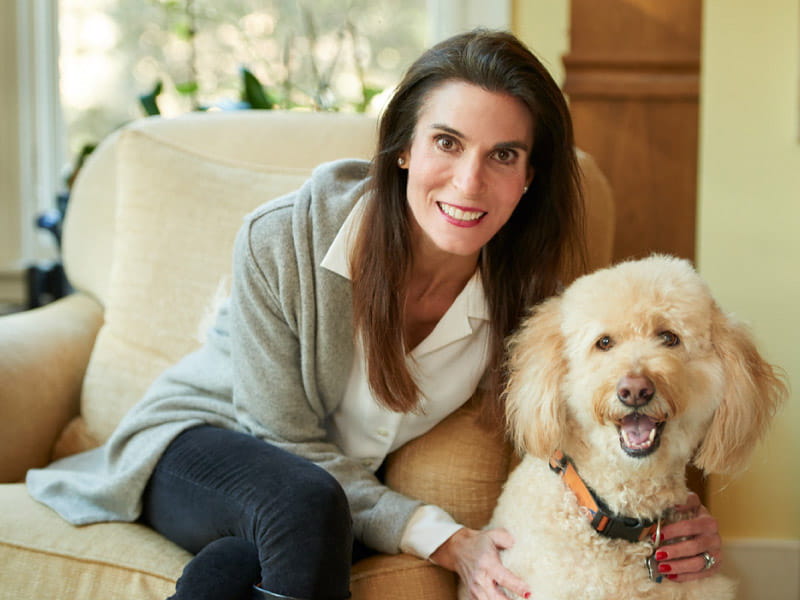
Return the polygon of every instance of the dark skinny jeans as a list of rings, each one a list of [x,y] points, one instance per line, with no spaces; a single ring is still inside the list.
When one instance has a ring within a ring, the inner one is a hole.
[[[173,600],[250,600],[254,583],[273,593],[308,600],[341,600],[349,596],[349,574],[352,552],[352,525],[348,504],[342,488],[334,478],[317,465],[246,434],[202,425],[182,433],[168,447],[152,475],[144,494],[142,521],[196,556],[187,566],[177,584]]]

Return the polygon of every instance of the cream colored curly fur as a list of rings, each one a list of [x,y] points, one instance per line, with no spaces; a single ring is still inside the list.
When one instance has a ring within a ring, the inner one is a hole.
[[[510,343],[510,381],[506,398],[509,430],[524,458],[507,482],[489,527],[506,527],[517,540],[513,548],[502,553],[504,564],[528,582],[537,600],[612,600],[683,599],[722,600],[734,598],[734,584],[719,574],[696,582],[650,582],[643,561],[653,550],[649,544],[607,539],[594,532],[578,507],[574,495],[548,467],[548,458],[558,448],[571,457],[584,481],[618,514],[652,520],[686,499],[685,467],[690,461],[706,472],[735,472],[743,467],[787,391],[776,370],[761,357],[745,327],[721,311],[701,278],[687,261],[665,256],[654,256],[643,260],[631,261],[579,278],[562,294],[539,305]],[[656,388],[652,400],[638,410],[658,421],[665,421],[657,449],[645,457],[633,457],[623,451],[617,424],[633,409],[617,399],[616,388],[621,378],[632,375],[648,377]],[[678,344],[665,343],[664,331],[678,335]],[[606,335],[613,343],[604,351],[596,343]]]

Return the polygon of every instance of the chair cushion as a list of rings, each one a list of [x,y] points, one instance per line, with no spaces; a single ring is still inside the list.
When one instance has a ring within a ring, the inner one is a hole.
[[[396,491],[438,506],[449,512],[460,524],[479,530],[488,523],[511,466],[512,451],[500,432],[490,430],[479,422],[479,406],[475,398],[426,434],[411,441],[390,455],[386,463],[386,484]]]
[[[351,586],[352,600],[450,600],[456,598],[457,580],[455,574],[431,563],[408,555],[379,555],[361,561],[354,566],[351,575]]]
[[[88,436],[73,436],[77,440],[93,439],[100,443],[110,435],[124,413],[137,401],[160,372],[200,345],[203,331],[214,311],[215,300],[227,294],[226,280],[230,271],[233,240],[245,214],[264,202],[299,188],[308,176],[310,170],[232,163],[211,159],[192,150],[164,142],[136,129],[122,133],[117,145],[117,211],[114,253],[105,316],[85,377],[82,396],[82,414]]]
[[[76,600],[95,600],[101,598],[130,598],[160,600],[174,592],[174,583],[191,555],[143,525],[122,523],[104,523],[79,527],[71,526],[48,508],[34,501],[28,494],[23,484],[0,485],[0,506],[11,508],[0,513],[0,600],[17,600],[21,598],[68,598]]]
[[[76,289],[95,297],[103,306],[107,302],[115,232],[117,173],[118,158],[116,153],[118,138],[133,129],[151,137],[208,157],[223,158],[236,165],[246,165],[252,162],[268,165],[278,170],[282,167],[310,169],[321,163],[342,158],[370,158],[374,150],[377,131],[375,118],[357,114],[270,110],[243,110],[212,112],[191,112],[172,118],[153,117],[136,120],[104,139],[82,167],[70,194],[69,208],[64,222],[62,256],[71,283]]]
[[[145,526],[126,523],[105,523],[76,527],[69,524],[48,508],[34,501],[28,494],[23,484],[0,485],[0,506],[14,508],[0,513],[0,600],[12,600],[40,598],[68,598],[74,600],[121,599],[160,600],[174,593],[175,583],[191,555]],[[455,574],[413,557],[400,556],[377,556],[360,562],[353,570],[351,587],[353,600],[443,600],[455,597]]]

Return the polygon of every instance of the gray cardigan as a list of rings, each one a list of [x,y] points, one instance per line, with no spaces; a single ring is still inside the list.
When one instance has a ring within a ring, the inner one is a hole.
[[[320,166],[299,191],[264,205],[246,218],[235,242],[232,295],[219,312],[203,346],[163,373],[103,446],[28,472],[27,485],[32,496],[50,507],[74,524],[137,519],[141,511],[141,495],[154,467],[166,447],[182,430],[205,423],[251,434],[319,464],[335,476],[343,486],[350,503],[356,537],[377,551],[398,553],[401,536],[411,515],[421,503],[396,493],[380,483],[371,472],[327,441],[325,422],[342,398],[353,359],[351,285],[348,280],[319,266],[348,213],[363,193],[368,164],[362,161],[341,161]]]

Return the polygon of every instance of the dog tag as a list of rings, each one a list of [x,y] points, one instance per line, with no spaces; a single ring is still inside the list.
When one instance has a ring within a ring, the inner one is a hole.
[[[658,566],[655,555],[661,543],[661,529],[662,521],[659,517],[657,524],[656,532],[653,537],[654,539],[652,554],[645,559],[645,565],[647,569],[650,580],[656,583],[662,583],[663,577],[658,571]]]
[[[654,553],[645,559],[646,566],[650,580],[656,583],[661,583],[664,577],[658,573],[657,562],[655,558],[655,549]]]

